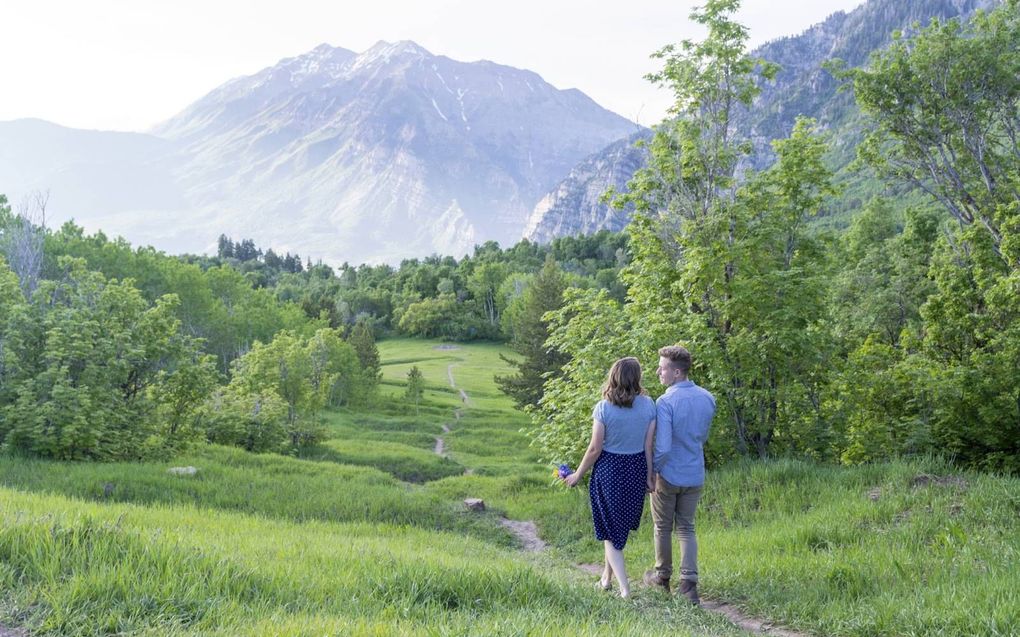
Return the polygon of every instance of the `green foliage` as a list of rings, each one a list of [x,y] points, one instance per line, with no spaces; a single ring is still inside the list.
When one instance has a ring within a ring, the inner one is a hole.
[[[979,14],[965,26],[956,21],[934,22],[913,38],[899,38],[889,49],[874,55],[868,68],[844,71],[864,112],[869,115],[872,130],[860,156],[886,175],[925,192],[958,223],[937,240],[920,300],[915,293],[899,294],[908,316],[920,305],[920,327],[910,346],[918,355],[901,352],[891,358],[889,374],[906,367],[913,390],[897,412],[914,419],[919,433],[930,437],[933,446],[967,464],[1015,472],[1020,470],[1020,331],[1020,163],[1020,56],[1015,45],[1020,38],[1020,2],[1009,0],[987,14]],[[908,273],[924,262],[915,255],[907,260]],[[926,240],[914,249],[927,249],[933,242]],[[908,274],[902,281],[918,278]]]
[[[458,301],[453,293],[447,293],[435,298],[426,298],[408,305],[403,312],[399,321],[399,328],[406,334],[427,338],[438,337],[456,340],[469,340],[490,332],[482,318],[472,311],[470,305]]]
[[[307,335],[322,325],[306,317],[298,305],[278,301],[270,289],[254,289],[244,274],[229,266],[217,266],[204,269],[149,248],[133,249],[123,238],[111,242],[102,232],[87,237],[80,227],[67,222],[57,231],[46,235],[46,265],[43,278],[56,278],[62,275],[57,263],[61,254],[85,259],[88,268],[103,273],[106,277],[132,281],[150,303],[167,294],[175,294],[179,300],[174,310],[184,334],[202,340],[204,351],[217,357],[221,372],[228,372],[232,361],[249,349],[255,341],[268,342],[278,330],[288,329]]]
[[[407,374],[406,381],[406,389],[404,395],[405,399],[414,403],[417,412],[421,400],[423,396],[425,387],[424,382],[424,378],[421,371],[416,364],[410,368]]]
[[[348,341],[354,349],[365,376],[373,385],[377,383],[381,376],[381,366],[379,354],[373,330],[368,320],[361,320],[356,323],[351,332]]]
[[[860,151],[864,159],[891,177],[913,185],[933,197],[963,225],[978,225],[991,236],[995,251],[1001,254],[1004,226],[1011,225],[1009,208],[1016,205],[1020,170],[1017,132],[1020,127],[1020,60],[1015,43],[1020,40],[1020,9],[1016,0],[1009,0],[988,14],[980,13],[964,26],[956,19],[941,23],[935,20],[914,38],[898,37],[890,47],[873,55],[867,68],[845,71],[842,76],[851,81],[857,102],[870,119],[871,131]]]
[[[0,377],[0,438],[6,447],[51,458],[109,460],[144,456],[166,445],[174,447],[188,442],[188,430],[183,425],[216,377],[208,359],[198,354],[195,340],[179,334],[179,323],[173,313],[178,300],[172,296],[161,297],[152,307],[129,282],[108,281],[100,274],[86,270],[83,261],[64,257],[59,263],[65,274],[58,280],[43,280],[28,303],[11,295],[9,269],[0,278],[0,293],[14,301],[0,312],[0,347],[2,366]]]
[[[207,440],[213,443],[239,447],[251,452],[270,452],[283,450],[287,441],[288,427],[288,407],[276,393],[271,391],[255,392],[245,392],[238,384],[218,389],[209,399],[201,410],[202,422]]]
[[[360,366],[354,348],[344,341],[336,330],[322,328],[306,340],[291,331],[281,331],[267,344],[256,342],[253,349],[237,360],[230,386],[237,394],[257,397],[254,408],[249,407],[250,402],[242,404],[242,411],[258,410],[258,401],[275,396],[280,398],[286,406],[285,425],[289,445],[296,449],[316,444],[321,441],[323,432],[317,421],[320,410],[327,405],[336,406],[364,400],[371,390],[371,385]]]
[[[564,354],[546,344],[549,336],[549,324],[545,317],[548,312],[558,310],[563,304],[563,295],[567,281],[550,255],[542,268],[531,280],[521,295],[515,312],[505,314],[507,329],[513,336],[510,346],[520,359],[504,359],[508,364],[515,368],[515,373],[507,376],[497,376],[494,381],[519,407],[536,406],[542,397],[543,385],[548,378],[558,375],[567,359]]]
[[[535,421],[543,428],[538,440],[550,455],[576,447],[586,401],[590,410],[598,380],[615,358],[634,354],[650,362],[658,346],[684,341],[696,355],[695,377],[719,396],[718,432],[708,453],[717,460],[736,451],[766,456],[776,439],[786,448],[814,454],[821,445],[821,395],[829,349],[822,323],[829,265],[824,242],[807,231],[806,221],[832,192],[831,175],[822,160],[825,147],[808,121],[799,121],[790,138],[773,144],[779,160],[771,169],[736,179],[737,160],[749,151],[749,145],[733,137],[733,112],[751,105],[760,77],[769,77],[776,69],[744,54],[745,29],[728,18],[736,2],[709,2],[691,17],[708,28],[707,39],[664,48],[659,55],[666,60],[664,70],[651,78],[673,88],[675,119],[662,125],[651,142],[649,162],[628,185],[629,193],[616,203],[634,203],[639,218],[631,227],[633,258],[623,275],[628,287],[627,304],[618,309],[603,295],[575,295],[559,315],[550,343],[572,357],[562,382],[550,382]]]

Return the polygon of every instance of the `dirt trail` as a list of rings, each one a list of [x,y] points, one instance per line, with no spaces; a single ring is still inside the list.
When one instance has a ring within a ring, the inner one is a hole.
[[[736,606],[716,599],[707,598],[702,595],[701,609],[723,616],[736,626],[751,633],[781,637],[813,637],[809,633],[801,632],[779,626],[767,620],[751,616],[744,613]],[[574,565],[579,569],[593,575],[601,576],[603,569],[603,564],[594,564],[582,563]]]
[[[544,550],[547,546],[545,542],[538,536],[538,530],[536,524],[532,521],[526,521],[512,520],[505,518],[500,518],[499,523],[511,532],[518,538],[526,552],[539,552]]]
[[[435,455],[445,456],[445,442],[442,436],[437,436],[434,451]],[[450,386],[457,389],[452,372],[453,367],[457,364],[450,364],[447,368],[447,375]],[[470,405],[469,397],[463,389],[458,389],[462,403],[466,406]],[[452,413],[458,423],[462,416],[462,408],[456,408]],[[447,434],[451,432],[450,427],[446,424],[442,424],[442,433]],[[466,473],[470,471],[466,469]]]

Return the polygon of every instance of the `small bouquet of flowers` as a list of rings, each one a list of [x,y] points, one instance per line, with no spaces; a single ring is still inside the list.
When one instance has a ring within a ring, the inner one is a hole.
[[[573,473],[573,471],[568,464],[564,463],[559,465],[557,469],[554,470],[554,476],[562,480]]]

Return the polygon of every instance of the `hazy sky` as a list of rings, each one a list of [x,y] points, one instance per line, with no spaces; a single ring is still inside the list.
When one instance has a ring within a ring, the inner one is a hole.
[[[284,58],[300,54],[323,42],[361,52],[380,40],[413,40],[434,53],[465,61],[484,59],[537,72],[557,88],[578,88],[607,108],[647,126],[660,120],[670,102],[668,93],[641,78],[659,67],[648,55],[665,44],[700,35],[686,19],[698,0],[364,0],[357,2],[337,0],[0,0],[0,121],[32,116],[79,128],[142,131],[182,110],[185,106],[231,78],[251,74]],[[746,0],[737,18],[750,29],[751,46],[785,35],[794,35],[838,10],[851,10],[864,0]]]

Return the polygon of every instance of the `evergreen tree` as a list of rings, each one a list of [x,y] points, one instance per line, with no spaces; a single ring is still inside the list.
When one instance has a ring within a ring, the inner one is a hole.
[[[563,293],[566,288],[566,279],[550,254],[542,267],[523,293],[521,310],[512,321],[510,347],[520,358],[500,357],[515,369],[515,373],[507,376],[497,376],[494,381],[504,393],[511,397],[519,407],[536,406],[542,397],[543,385],[549,377],[559,374],[568,357],[557,349],[548,345],[549,325],[545,317],[546,313],[560,308],[563,303]]]
[[[357,321],[351,332],[348,341],[353,347],[367,378],[375,382],[381,379],[382,372],[379,353],[370,321],[365,318]]]
[[[229,258],[234,257],[234,245],[231,239],[224,234],[221,234],[218,239],[218,251],[217,253],[220,258]]]

